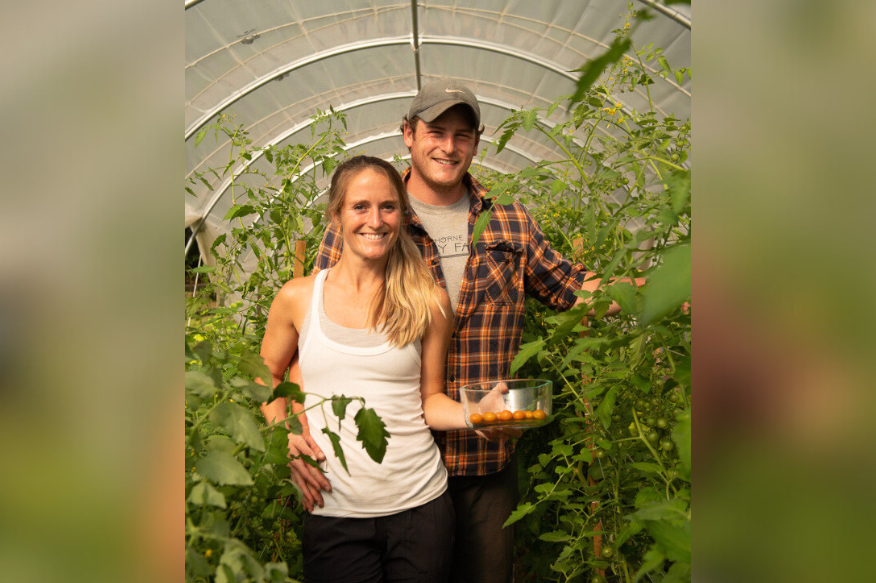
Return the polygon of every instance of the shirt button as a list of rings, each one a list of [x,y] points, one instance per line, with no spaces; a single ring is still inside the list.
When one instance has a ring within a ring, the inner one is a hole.
[[[455,375],[450,375],[448,378],[449,381],[451,382],[455,382]]]

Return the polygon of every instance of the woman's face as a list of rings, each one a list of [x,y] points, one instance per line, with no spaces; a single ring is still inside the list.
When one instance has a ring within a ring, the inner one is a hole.
[[[344,238],[344,252],[348,251],[366,260],[385,260],[398,237],[402,219],[399,200],[390,180],[382,172],[367,168],[359,171],[349,182],[344,195],[344,199],[337,218]]]

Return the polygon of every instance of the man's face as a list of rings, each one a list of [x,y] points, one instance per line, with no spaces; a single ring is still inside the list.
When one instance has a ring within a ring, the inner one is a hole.
[[[417,173],[422,180],[435,191],[446,191],[457,187],[466,173],[477,150],[478,137],[466,112],[460,110],[461,106],[455,106],[431,122],[419,120],[415,132],[409,124],[405,124],[404,133],[405,144],[411,150],[412,173]]]

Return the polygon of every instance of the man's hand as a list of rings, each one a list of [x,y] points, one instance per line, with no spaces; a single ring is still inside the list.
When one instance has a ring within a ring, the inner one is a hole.
[[[324,501],[320,491],[331,492],[331,485],[320,470],[295,456],[306,456],[319,462],[325,460],[325,455],[312,439],[307,425],[305,416],[303,414],[298,418],[302,423],[303,430],[301,435],[288,434],[288,445],[290,460],[291,478],[301,489],[303,496],[303,505],[308,512],[312,512],[315,505],[324,508]]]
[[[519,438],[522,434],[522,429],[514,428],[491,428],[493,429],[476,430],[476,433],[490,442],[502,442],[510,438]]]
[[[480,411],[501,411],[507,408],[503,395],[509,391],[508,387],[506,383],[500,381],[491,389],[490,393],[479,402]],[[475,430],[477,434],[491,442],[502,442],[510,438],[516,438],[522,436],[522,430],[514,428],[487,428],[489,429]]]

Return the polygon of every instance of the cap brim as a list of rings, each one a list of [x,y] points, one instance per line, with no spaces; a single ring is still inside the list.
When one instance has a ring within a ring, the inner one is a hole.
[[[457,99],[449,99],[438,103],[417,114],[416,116],[426,122],[432,122],[438,117],[450,108],[456,105],[462,104],[469,108],[476,119],[477,124],[480,124],[477,114],[471,106],[465,101]]]

